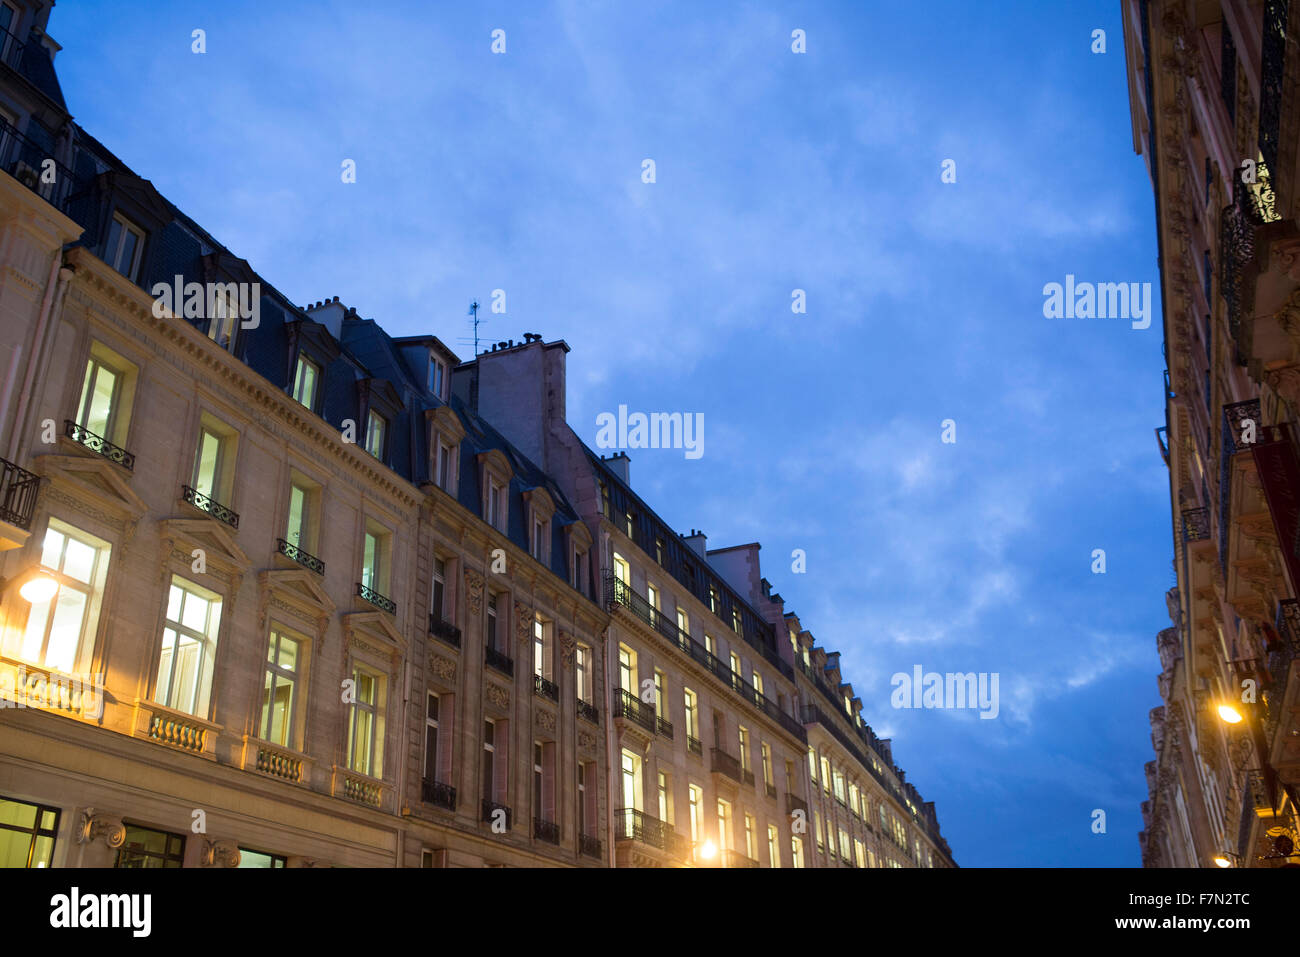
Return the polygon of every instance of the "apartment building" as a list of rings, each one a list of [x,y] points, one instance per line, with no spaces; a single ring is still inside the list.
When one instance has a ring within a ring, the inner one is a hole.
[[[1159,633],[1161,705],[1150,713],[1155,759],[1145,767],[1150,794],[1143,806],[1142,856],[1145,866],[1280,866],[1296,864],[1300,740],[1295,662],[1300,633],[1296,599],[1300,575],[1296,414],[1300,404],[1300,274],[1294,266],[1300,249],[1300,86],[1300,5],[1286,0],[1226,0],[1201,4],[1176,0],[1126,0],[1122,6],[1134,148],[1145,159],[1154,189],[1163,305],[1166,422],[1156,430],[1169,473],[1175,584],[1166,597],[1173,627]]]

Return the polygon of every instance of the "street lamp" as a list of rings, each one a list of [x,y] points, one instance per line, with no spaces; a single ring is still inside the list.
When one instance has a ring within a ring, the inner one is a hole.
[[[1220,717],[1225,723],[1232,724],[1238,724],[1243,720],[1243,716],[1240,711],[1231,704],[1223,703],[1218,705],[1218,713]]]
[[[56,579],[37,565],[8,579],[0,579],[0,594],[16,582],[21,582],[18,590],[21,597],[32,604],[37,604],[50,600],[57,591],[59,586]]]

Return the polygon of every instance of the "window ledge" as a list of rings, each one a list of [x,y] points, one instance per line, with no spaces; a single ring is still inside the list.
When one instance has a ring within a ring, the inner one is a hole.
[[[215,746],[222,729],[220,725],[161,705],[155,701],[138,699],[134,701],[135,713],[133,727],[133,735],[173,749],[198,756],[216,762]]]
[[[92,723],[102,720],[104,697],[101,677],[99,685],[84,683],[84,676],[67,675],[35,664],[3,658],[0,666],[0,709],[19,708],[42,711]]]

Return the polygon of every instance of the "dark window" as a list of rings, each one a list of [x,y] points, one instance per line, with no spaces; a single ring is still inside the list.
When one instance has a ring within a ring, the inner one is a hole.
[[[114,867],[120,868],[178,868],[182,866],[185,841],[183,836],[167,832],[159,831],[128,824],[124,843],[118,852]]]

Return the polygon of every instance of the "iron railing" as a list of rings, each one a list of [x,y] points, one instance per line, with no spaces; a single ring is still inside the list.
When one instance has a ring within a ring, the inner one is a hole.
[[[486,823],[495,824],[497,819],[496,812],[500,811],[504,812],[505,827],[507,832],[511,830],[512,824],[512,810],[508,806],[496,803],[490,800],[485,799],[481,800],[481,820]]]
[[[579,854],[599,860],[602,856],[602,843],[600,839],[586,834],[579,834]]]
[[[558,703],[559,691],[558,685],[542,676],[534,674],[534,693]]]
[[[0,457],[0,519],[21,529],[28,530],[34,514],[40,483],[40,477]]]
[[[614,718],[625,718],[632,721],[652,734],[656,732],[656,718],[653,708],[641,701],[626,689],[618,689],[614,702]]]
[[[381,594],[363,583],[357,582],[356,587],[356,594],[365,601],[391,614],[396,614],[397,607],[395,601]]]
[[[135,456],[98,435],[70,420],[65,420],[65,433],[67,437],[119,465],[133,471]]]
[[[1210,528],[1209,509],[1205,507],[1190,509],[1184,509],[1181,514],[1182,518],[1183,536],[1185,542],[1193,542],[1205,540],[1210,537]]]
[[[182,485],[182,499],[190,505],[237,530],[239,526],[239,515],[228,507],[218,502],[207,495],[188,485]]]
[[[450,645],[457,648],[461,647],[461,630],[454,625],[441,619],[438,615],[431,613],[429,617],[429,633]]]
[[[0,118],[0,168],[62,212],[67,212],[70,198],[83,192],[84,187],[80,179],[67,167],[55,160],[45,148],[19,132],[16,127],[5,120]]]
[[[558,846],[560,842],[560,827],[557,823],[541,818],[534,817],[533,822],[533,838]]]
[[[322,560],[308,553],[298,546],[283,539],[277,539],[277,552],[320,575],[324,575],[325,566]]]
[[[599,724],[599,711],[597,707],[579,698],[577,701],[577,715],[587,721],[593,724]]]
[[[671,722],[657,716],[656,723],[657,733],[666,737],[670,740],[674,738],[674,728]]]
[[[615,840],[634,840],[652,847],[675,854],[681,854],[683,849],[683,840],[670,825],[637,809],[631,808],[623,808],[615,810]]]
[[[757,868],[761,866],[759,862],[750,858],[736,850],[728,849],[723,849],[720,854],[721,863],[724,868]]]
[[[1256,399],[1225,405],[1223,409],[1222,438],[1220,461],[1221,466],[1219,496],[1219,536],[1220,568],[1227,573],[1228,531],[1230,511],[1232,466],[1233,455],[1249,446],[1241,441],[1246,430],[1245,423],[1252,422],[1256,439],[1262,430],[1260,402]]]
[[[426,778],[422,780],[422,800],[426,803],[452,811],[456,810],[456,788],[450,785]]]
[[[714,747],[710,752],[712,770],[722,774],[739,784],[745,783],[745,777],[739,759],[720,748]]]
[[[696,737],[688,735],[687,740],[688,750],[692,753],[702,756],[703,752],[702,741]]]
[[[513,677],[514,667],[513,659],[504,653],[497,650],[488,645],[485,649],[485,664],[508,676]]]

